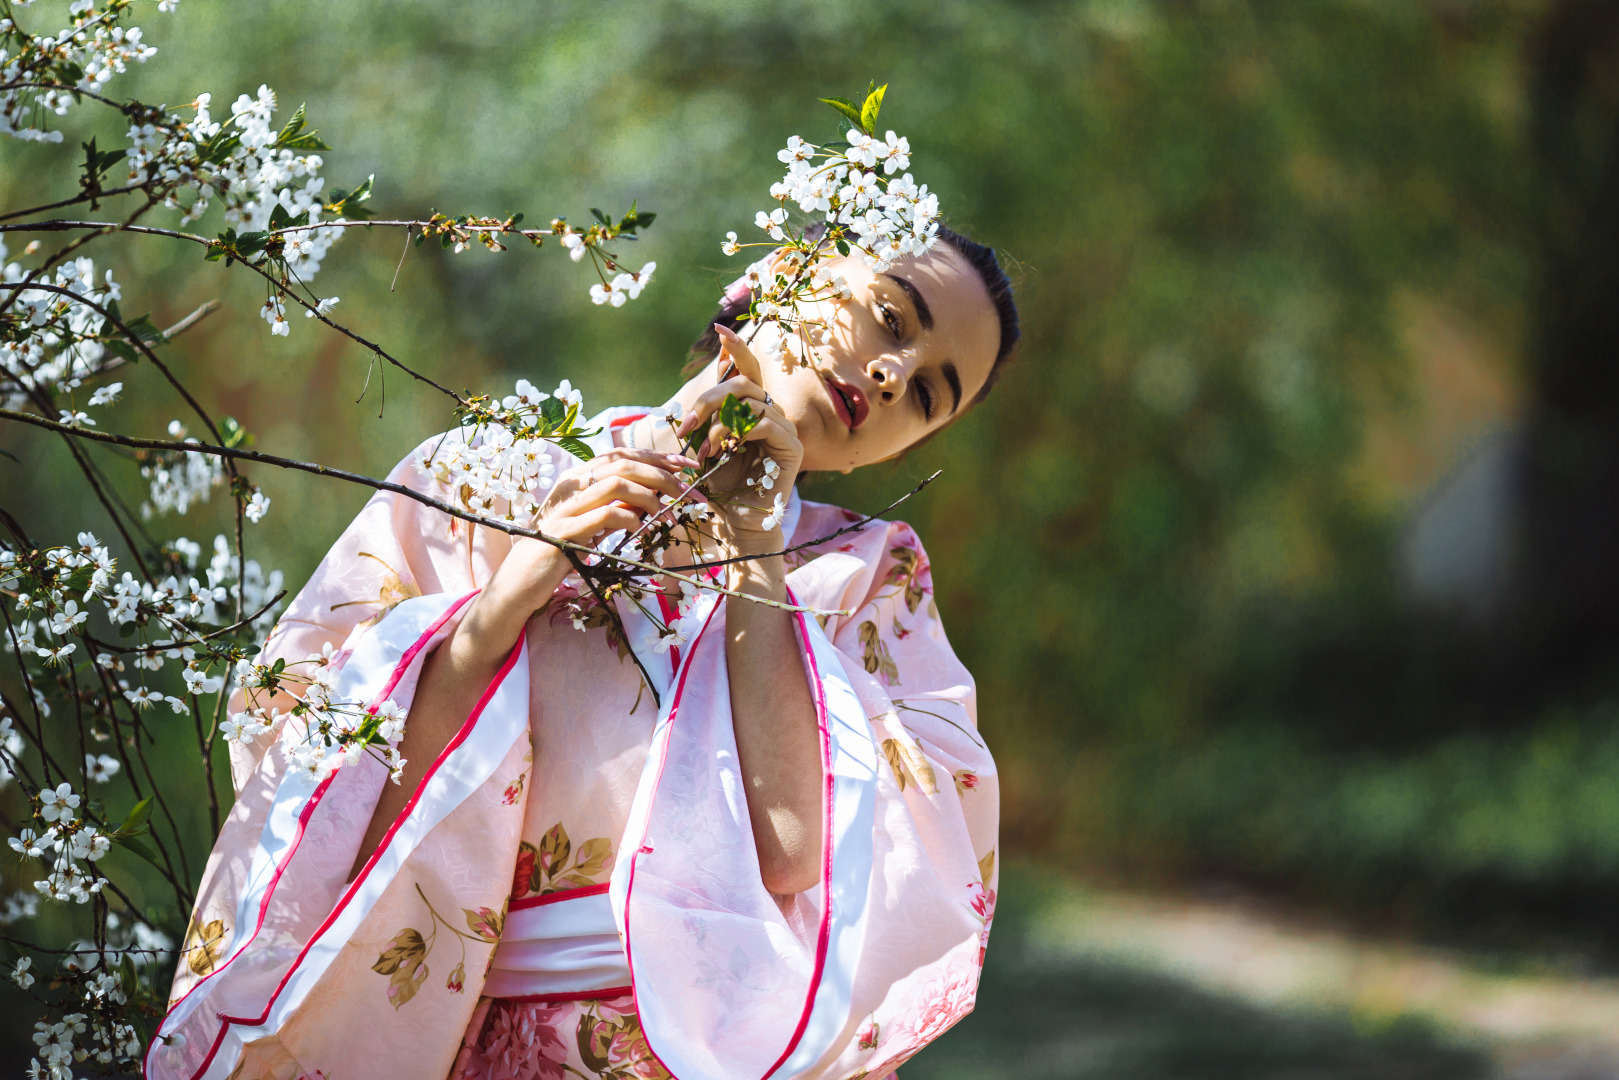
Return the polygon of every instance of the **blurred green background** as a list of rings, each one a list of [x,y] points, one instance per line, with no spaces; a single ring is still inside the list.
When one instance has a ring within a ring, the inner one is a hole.
[[[1270,1028],[1101,967],[1051,978],[1072,1005],[1042,1004],[1046,1034],[1103,1008],[1158,1010],[1163,1055],[1109,1057],[1091,1073],[1020,1026],[1025,925],[1046,866],[1081,890],[1277,898],[1355,929],[1601,973],[1612,960],[1619,872],[1619,368],[1615,364],[1619,16],[1611,3],[1535,0],[738,2],[440,4],[412,0],[191,1],[142,21],[160,57],[116,84],[118,94],[174,103],[211,90],[217,111],[264,81],[322,130],[328,185],[347,187],[373,173],[382,214],[524,212],[533,221],[639,204],[660,216],[633,254],[659,262],[657,283],[623,310],[592,307],[584,274],[554,251],[409,251],[392,292],[399,236],[353,233],[335,248],[315,288],[343,299],[337,316],[441,381],[484,392],[569,377],[592,406],[662,401],[677,384],[684,352],[742,262],[721,256],[718,239],[762,208],[786,136],[836,137],[836,117],[813,99],[889,82],[883,121],[911,138],[914,172],[939,192],[950,222],[1000,250],[1015,275],[1026,334],[1022,355],[985,407],[899,464],[811,484],[811,496],[874,510],[938,467],[944,478],[903,508],[931,551],[945,624],[980,685],[980,722],[1001,766],[1006,850],[1031,870],[1008,878],[1003,956],[993,947],[982,1009],[908,1075],[1109,1076],[1459,1076],[1487,1066],[1409,1031]],[[174,350],[188,384],[259,436],[258,448],[379,474],[449,417],[442,400],[392,370],[369,373],[364,351],[295,317],[291,338],[272,338],[256,314],[263,288],[183,247],[118,246],[125,307],[164,325],[211,297],[226,303]],[[249,535],[258,555],[299,584],[366,496],[359,489],[256,469],[274,509]],[[28,468],[0,468],[0,498],[40,536],[65,538],[86,519],[58,446],[10,429],[2,441]],[[0,206],[72,193],[71,154],[7,144],[0,153]],[[153,435],[179,410],[153,383],[136,380],[104,424]],[[185,519],[154,520],[154,534],[210,537],[226,520],[218,503]],[[1183,1034],[1207,1029],[1216,1043],[1307,1047],[1244,1059]]]

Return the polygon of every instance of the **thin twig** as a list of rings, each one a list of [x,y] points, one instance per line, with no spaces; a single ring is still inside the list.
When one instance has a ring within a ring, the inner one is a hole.
[[[398,277],[402,268],[403,262],[409,249],[411,238],[411,229],[407,227],[405,237],[405,242],[394,274],[390,284],[390,293],[394,292]]]
[[[738,556],[725,559],[701,562],[670,568],[675,571],[691,571],[723,566],[738,562],[783,556],[813,547],[819,546],[848,533],[861,530],[864,526],[881,517],[919,492],[942,474],[942,470],[937,470],[912,489],[881,510],[825,536],[791,546],[778,551],[759,555]]]
[[[0,222],[12,220],[16,218],[63,208],[95,199],[104,199],[145,189],[146,184],[133,184],[125,187],[100,191],[93,196],[89,193],[83,193],[77,196],[54,203],[26,209],[0,214]]]
[[[249,626],[282,600],[288,594],[283,589],[252,615],[246,616],[228,626],[222,627],[205,635],[183,639],[176,639],[168,644],[128,647],[117,647],[90,637],[85,636],[99,651],[127,655],[144,655],[192,646],[230,634]]]
[[[628,636],[619,613],[616,608],[609,604],[579,556],[573,551],[563,552],[575,571],[590,590],[604,612],[613,620],[621,640],[628,642]],[[652,680],[635,649],[630,647],[627,651],[634,662],[646,686],[652,693],[656,705],[661,708],[661,699]]]

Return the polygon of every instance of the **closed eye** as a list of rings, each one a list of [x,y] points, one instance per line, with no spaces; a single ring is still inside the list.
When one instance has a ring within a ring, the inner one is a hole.
[[[884,304],[879,307],[882,318],[885,324],[896,339],[900,338],[903,327],[898,315],[892,306]]]
[[[936,406],[936,398],[932,389],[924,380],[919,379],[915,382],[926,420],[932,420]]]

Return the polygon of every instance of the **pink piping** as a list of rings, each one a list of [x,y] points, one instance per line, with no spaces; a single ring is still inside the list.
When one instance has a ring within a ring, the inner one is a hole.
[[[260,1016],[253,1018],[218,1015],[221,1025],[207,1055],[192,1080],[206,1072],[220,1048],[230,1025],[258,1026],[266,1020],[280,994],[312,947],[339,916],[387,849],[397,832],[415,809],[427,785],[450,755],[470,735],[483,711],[514,665],[524,643],[526,627],[508,657],[455,736],[429,767],[410,799],[385,834],[375,851],[328,916],[312,935],[270,996]],[[385,689],[372,704],[373,710],[397,684],[410,663],[442,625],[476,594],[475,590],[457,601],[402,655]],[[268,887],[255,935],[262,924],[269,898],[294,853],[288,853]],[[313,798],[301,815],[297,840],[301,840],[304,828],[315,807]],[[335,777],[335,773],[317,791],[318,796]]]
[[[822,912],[818,928],[816,958],[803,1011],[788,1045],[761,1080],[768,1080],[790,1056],[800,1042],[810,1020],[829,949],[831,908],[831,890],[834,777],[831,767],[830,735],[824,689],[813,654],[813,645],[801,612],[794,612],[804,649],[806,674],[814,688],[818,730],[821,738],[822,767],[825,784],[823,790],[823,817]],[[642,846],[631,858],[624,908],[624,945],[633,994],[635,983],[631,928],[631,900],[639,855],[651,849]],[[680,677],[671,706],[669,724],[672,730],[691,666],[689,662]],[[650,1053],[675,1080],[675,1074],[654,1049],[643,1025],[642,1032]],[[688,653],[694,656],[697,646],[719,606],[717,602],[692,644]],[[672,731],[665,740],[654,788],[660,785]],[[788,589],[789,603],[798,604],[795,595]]]
[[[815,662],[813,645],[802,612],[794,612],[803,643],[807,675],[815,691],[818,730],[821,740],[823,778],[823,818],[821,894],[822,908],[818,931],[815,963],[804,1008],[797,1026],[786,1048],[776,1062],[764,1075],[763,1080],[768,1080],[788,1058],[801,1040],[813,1012],[815,1000],[824,971],[829,946],[832,905],[831,892],[833,833],[833,807],[835,779],[831,766],[830,730],[827,715],[824,688]],[[789,587],[787,594],[790,603],[797,605],[797,600]]]
[[[267,909],[276,886],[297,850],[308,822],[335,776],[335,772],[319,785],[301,813],[291,846],[266,887],[253,932],[243,946],[222,964],[198,982],[177,1002],[166,1011],[164,1021],[208,981],[225,970],[256,938],[267,915]],[[398,684],[409,665],[431,637],[469,600],[481,590],[473,590],[450,606],[402,655],[383,690],[373,700],[367,710],[373,712]],[[223,1037],[222,1029],[200,1071],[206,1071]],[[158,1042],[154,1038],[143,1060],[143,1073],[150,1062],[150,1057]]]
[[[561,1003],[588,1000],[604,1000],[633,994],[633,986],[623,986],[604,989],[540,995],[526,995],[491,999],[505,1002],[533,1004]]]
[[[688,662],[680,674],[671,703],[669,718],[654,784],[654,799],[667,762],[669,740],[692,665],[691,660],[721,604],[716,602],[705,619],[702,627],[692,641],[688,650]],[[649,850],[644,844],[645,833],[641,836],[642,846],[631,856],[628,882],[625,891],[623,936],[626,964],[631,976],[631,993],[635,993],[635,980],[630,922],[630,902],[634,887],[634,881],[639,855]],[[647,1037],[643,1023],[642,1032],[649,1051],[672,1080],[677,1080],[673,1072],[658,1054]]]
[[[600,884],[522,898],[510,901],[507,909],[511,911],[539,907],[563,901],[604,894],[609,891],[610,883]]]

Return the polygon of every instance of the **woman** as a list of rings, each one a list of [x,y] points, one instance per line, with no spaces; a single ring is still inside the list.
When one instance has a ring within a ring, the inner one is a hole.
[[[713,490],[746,489],[742,475],[774,461],[772,490],[710,507],[732,596],[703,593],[675,642],[630,604],[565,618],[569,563],[553,546],[462,523],[410,499],[379,492],[342,536],[271,635],[262,660],[301,664],[346,700],[408,710],[400,784],[369,758],[320,778],[289,764],[287,723],[232,748],[237,801],[206,869],[166,1018],[146,1062],[149,1077],[272,1079],[395,1077],[882,1077],[971,1009],[994,903],[997,790],[992,760],[977,734],[971,678],[952,655],[936,616],[927,557],[908,526],[879,522],[833,537],[859,518],[832,506],[774,499],[805,470],[843,470],[891,459],[947,426],[987,394],[1019,340],[1009,285],[989,250],[944,229],[934,250],[877,275],[856,259],[837,260],[847,297],[817,302],[828,329],[806,366],[761,363],[723,322],[706,341],[714,356],[678,393],[679,427],[661,410],[609,409],[589,464],[556,452],[559,474],[536,516],[541,532],[585,544],[639,524],[682,488],[684,437],[706,429],[707,450],[727,435],[716,410],[733,393],[764,416]],[[444,497],[411,456],[391,479]]]

